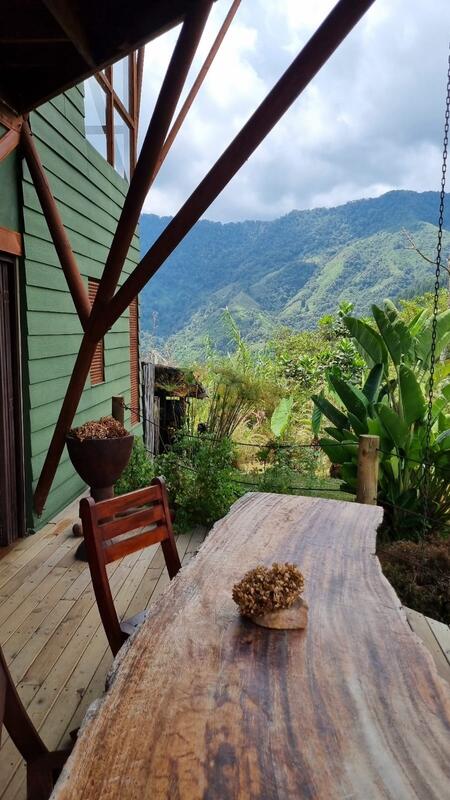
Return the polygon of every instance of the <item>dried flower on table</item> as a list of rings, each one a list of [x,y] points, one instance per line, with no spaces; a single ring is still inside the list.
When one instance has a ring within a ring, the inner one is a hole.
[[[232,595],[233,599],[239,607],[241,614],[252,617],[261,615],[270,612],[291,607],[304,589],[304,578],[301,572],[295,565],[287,563],[283,564],[274,563],[271,568],[259,566],[251,570],[244,575],[243,579],[234,585]]]

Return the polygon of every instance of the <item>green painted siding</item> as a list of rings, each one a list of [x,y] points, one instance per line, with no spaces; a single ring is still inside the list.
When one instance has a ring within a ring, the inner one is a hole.
[[[27,169],[24,164],[22,181],[23,203],[24,273],[24,312],[26,323],[27,379],[25,389],[26,423],[29,428],[29,454],[33,489],[39,476],[71,373],[81,339],[81,327]],[[31,115],[31,126],[40,155],[87,289],[88,277],[100,279],[128,185],[84,138],[84,105],[82,89],[75,88],[42,107]],[[129,331],[127,311],[105,337],[105,383],[91,387],[88,379],[74,424],[111,413],[111,396],[122,394],[129,403],[130,392]],[[34,528],[39,527],[81,493],[84,487],[74,471],[65,451],[42,517],[33,520]],[[138,238],[134,237],[124,272],[128,274],[139,260]],[[130,422],[128,412],[125,424]]]

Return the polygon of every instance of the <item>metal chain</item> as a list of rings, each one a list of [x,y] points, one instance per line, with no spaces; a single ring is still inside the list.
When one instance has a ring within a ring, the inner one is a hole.
[[[435,365],[437,330],[437,323],[442,255],[442,240],[444,220],[445,198],[445,191],[447,164],[450,111],[450,52],[448,58],[447,84],[442,162],[441,184],[439,208],[438,232],[435,270],[434,298],[433,311],[428,391],[428,403],[426,433],[425,462],[429,466],[430,460],[431,439],[433,420],[433,406]],[[427,517],[429,510],[429,483],[431,467],[426,465],[424,475],[426,476],[425,485],[424,524],[424,532],[426,532]]]

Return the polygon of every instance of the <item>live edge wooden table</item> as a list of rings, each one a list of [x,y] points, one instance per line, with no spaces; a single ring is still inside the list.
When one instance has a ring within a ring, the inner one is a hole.
[[[260,800],[379,800],[447,800],[450,796],[450,685],[439,677],[431,657],[410,629],[395,593],[382,574],[375,553],[376,528],[382,518],[380,508],[344,502],[268,494],[248,494],[216,526],[196,556],[153,607],[147,621],[116,659],[105,696],[88,714],[72,754],[54,792],[54,800],[161,800],[231,800],[253,798]],[[278,560],[297,563],[305,574],[309,619],[306,631],[271,631],[242,620],[231,598],[232,585],[249,567]]]

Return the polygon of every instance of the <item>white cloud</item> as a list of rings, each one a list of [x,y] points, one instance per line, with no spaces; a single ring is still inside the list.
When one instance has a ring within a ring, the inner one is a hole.
[[[438,189],[450,11],[448,0],[408,0],[378,0],[274,130],[206,213],[209,219],[273,218],[294,208],[330,205],[366,196],[375,196],[391,188]],[[175,213],[333,6],[332,0],[304,3],[297,0],[244,0],[199,94],[145,204],[145,210],[163,215]],[[178,31],[172,31],[147,46],[141,119],[146,128]],[[221,0],[215,3],[186,87],[184,97],[204,58],[230,5]]]

